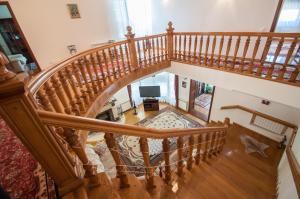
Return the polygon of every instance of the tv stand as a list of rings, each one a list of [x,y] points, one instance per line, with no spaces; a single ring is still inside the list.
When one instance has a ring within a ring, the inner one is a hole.
[[[144,111],[159,111],[159,100],[155,99],[144,99],[143,101]]]

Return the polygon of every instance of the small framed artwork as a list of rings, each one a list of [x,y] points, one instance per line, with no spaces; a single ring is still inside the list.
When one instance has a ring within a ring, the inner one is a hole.
[[[72,19],[77,18],[81,18],[78,8],[78,5],[76,4],[67,4],[69,11],[70,15]]]
[[[185,88],[186,88],[187,84],[185,81],[182,81],[182,87]]]

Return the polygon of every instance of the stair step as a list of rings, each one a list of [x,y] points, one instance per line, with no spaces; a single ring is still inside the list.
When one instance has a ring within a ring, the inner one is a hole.
[[[121,199],[151,199],[150,195],[149,194],[145,188],[143,187],[142,183],[136,176],[132,175],[128,175],[128,179],[130,186],[130,187],[120,189],[120,182],[119,178],[115,178],[112,180],[113,186],[113,187],[117,192],[119,195]]]
[[[110,180],[106,173],[100,173],[99,172],[98,177],[100,181],[100,185],[95,187],[88,187],[87,190],[88,198],[91,199],[103,199],[101,198],[110,199],[121,199],[121,198],[115,189],[114,189]]]

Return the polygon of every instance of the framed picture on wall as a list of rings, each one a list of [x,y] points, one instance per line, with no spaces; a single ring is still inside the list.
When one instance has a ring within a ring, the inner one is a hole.
[[[78,5],[76,4],[67,4],[69,11],[70,15],[72,19],[77,18],[81,18],[78,8]]]
[[[185,81],[182,81],[182,87],[185,88],[186,88],[187,84]]]

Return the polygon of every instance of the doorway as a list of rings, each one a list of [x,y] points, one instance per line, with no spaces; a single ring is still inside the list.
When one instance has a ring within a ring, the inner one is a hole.
[[[40,71],[40,69],[36,60],[27,42],[23,33],[20,28],[19,24],[18,24],[10,6],[8,2],[0,2],[0,49],[8,58],[10,62],[8,69],[16,73],[26,72],[31,75],[36,73]]]
[[[189,113],[207,122],[209,121],[212,105],[214,94],[215,87],[213,85],[202,82],[191,80],[190,84],[190,88],[189,109]]]

